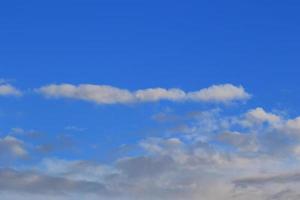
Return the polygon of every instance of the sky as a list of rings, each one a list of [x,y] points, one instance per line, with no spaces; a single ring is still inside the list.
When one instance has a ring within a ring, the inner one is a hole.
[[[300,38],[300,2],[294,1],[247,0],[243,1],[184,1],[90,0],[68,0],[38,1],[13,0],[0,2],[0,200],[73,200],[86,199],[95,200],[262,200],[298,200],[300,195],[300,109],[299,66]]]

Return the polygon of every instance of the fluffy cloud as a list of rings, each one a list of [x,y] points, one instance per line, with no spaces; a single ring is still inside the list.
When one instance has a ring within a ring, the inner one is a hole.
[[[43,87],[37,90],[48,97],[61,98],[59,97],[72,98],[84,100],[95,102],[99,104],[106,104],[125,103],[129,103],[134,101],[133,95],[127,90],[116,88],[111,86],[101,85],[97,85],[85,84],[76,86],[69,84],[63,84],[59,85],[49,85]]]
[[[186,97],[186,93],[183,91],[179,89],[173,89],[155,88],[151,88],[149,89],[139,90],[137,91],[133,94],[138,101],[144,102],[148,101],[150,102],[162,100],[179,101],[181,101],[185,99]]]
[[[246,114],[246,121],[244,121],[246,124],[251,125],[260,124],[266,122],[273,124],[271,123],[277,123],[281,121],[281,117],[275,114],[267,112],[263,109],[263,108],[259,107],[248,111]]]
[[[195,141],[184,142],[177,138],[149,138],[141,142],[141,147],[146,151],[145,155],[121,158],[109,167],[100,164],[79,160],[71,161],[55,159],[46,159],[33,171],[24,170],[20,171],[4,169],[0,173],[0,180],[10,180],[5,184],[0,182],[0,190],[6,193],[11,192],[17,193],[22,192],[26,195],[30,195],[34,196],[44,194],[49,200],[51,196],[56,195],[56,199],[79,199],[87,195],[94,195],[92,199],[125,200],[134,199],[157,200],[181,200],[186,199],[197,200],[201,199],[210,200],[250,200],[254,195],[258,199],[267,199],[277,195],[282,200],[287,196],[294,196],[296,190],[292,190],[284,194],[279,194],[280,191],[287,191],[289,183],[296,184],[298,180],[290,182],[288,180],[278,181],[281,178],[275,178],[282,175],[275,175],[274,181],[267,179],[259,178],[262,171],[272,168],[269,173],[278,165],[272,158],[264,157],[249,157],[237,154],[227,153],[219,151],[209,144]],[[277,191],[271,191],[265,192],[263,191],[277,183],[281,184]],[[262,189],[254,187],[253,180],[264,181]],[[283,179],[292,179],[292,175],[290,175]]]
[[[158,88],[152,88],[134,91],[131,91],[110,86],[106,85],[102,85],[82,84],[77,86],[70,84],[52,84],[37,89],[37,91],[47,97],[58,98],[70,98],[84,100],[94,102],[98,104],[114,104],[118,103],[125,104],[141,102],[152,102],[164,100],[173,101],[184,101],[207,102],[218,102],[225,103],[234,101],[245,100],[249,99],[250,95],[246,92],[242,86],[238,87],[230,84],[218,85],[214,85],[210,87],[193,92],[186,92],[180,89],[174,88],[170,89]]]
[[[292,119],[287,120],[285,127],[288,131],[288,132],[300,135],[300,117],[296,117],[298,118]]]
[[[0,96],[20,96],[22,95],[21,91],[16,88],[13,86],[9,84],[3,83],[5,84],[0,84]]]
[[[204,89],[198,90],[200,91],[192,92],[188,93],[188,98],[189,98],[195,101],[219,102],[228,102],[236,100],[245,100],[250,98],[250,94],[247,93],[242,86],[238,87],[230,84],[226,84],[222,85],[214,85]]]
[[[15,158],[21,158],[26,156],[27,155],[27,151],[25,149],[23,141],[20,140],[12,136],[7,136],[3,138],[0,138],[0,153],[1,157],[8,159],[12,157]]]
[[[66,160],[54,158],[45,158],[31,166],[25,166],[13,168],[0,168],[0,198],[5,200],[18,199],[41,199],[58,200],[80,199],[84,198],[102,200],[181,200],[185,199],[194,200],[249,200],[254,198],[260,200],[295,200],[299,199],[300,194],[298,190],[300,186],[299,169],[293,169],[292,163],[299,167],[299,138],[297,134],[299,118],[289,119],[266,111],[262,108],[255,108],[241,114],[226,115],[219,109],[189,113],[176,119],[175,123],[183,123],[187,129],[192,130],[183,134],[180,130],[157,137],[145,138],[138,142],[138,151],[136,156],[121,157],[111,163],[102,164],[96,162],[81,160]],[[11,136],[1,138],[0,147],[10,154],[21,156],[22,152],[13,146],[21,148],[25,151],[23,142]],[[25,130],[19,129],[13,129],[15,134],[23,134]]]
[[[228,144],[233,146],[239,150],[244,151],[257,151],[258,146],[257,145],[256,136],[254,135],[245,134],[238,132],[233,132],[227,131],[217,136],[217,140],[225,144]]]
[[[165,199],[169,200],[174,199],[178,200],[187,198],[192,199],[198,199],[200,195],[208,199],[215,197],[221,198],[222,194],[215,194],[208,192],[211,183],[220,188],[219,192],[224,195],[220,183],[216,180],[217,176],[209,170],[208,166],[214,166],[210,164],[210,157],[216,160],[223,158],[216,156],[212,152],[205,156],[200,153],[196,156],[186,152],[189,159],[183,162],[175,161],[176,153],[172,156],[154,154],[150,156],[143,156],[123,158],[115,162],[114,168],[110,168],[89,162],[85,161],[70,161],[54,159],[50,159],[44,160],[38,169],[24,170],[4,169],[0,169],[0,186],[0,194],[1,200],[6,193],[22,193],[26,196],[30,195],[34,196],[44,194],[46,199],[56,194],[58,199],[69,199],[70,195],[79,194],[75,199],[80,199],[80,195],[95,195],[100,200],[104,199],[125,200],[133,199],[160,200]],[[165,141],[168,145],[179,142],[174,139]],[[163,138],[159,143],[163,145]],[[224,185],[227,191],[228,185]],[[180,150],[184,151],[184,148]]]
[[[297,190],[299,178],[297,172],[286,175],[281,175],[288,167],[283,157],[262,153],[263,147],[261,141],[263,137],[256,137],[258,133],[264,136],[264,132],[256,133],[256,129],[245,133],[240,133],[235,130],[237,124],[227,122],[225,127],[221,121],[228,121],[225,116],[221,119],[221,115],[215,111],[199,112],[193,119],[199,122],[192,125],[197,125],[194,134],[202,134],[201,127],[204,127],[204,133],[208,136],[208,141],[200,141],[197,137],[187,138],[183,135],[177,134],[170,137],[147,138],[139,142],[141,149],[139,156],[131,157],[123,157],[110,164],[103,165],[95,162],[79,160],[43,159],[40,163],[26,169],[0,169],[0,195],[1,199],[37,199],[43,197],[43,199],[81,199],[87,196],[91,199],[106,200],[133,200],[137,199],[152,200],[181,200],[185,199],[196,200],[249,200],[254,197],[259,200],[272,199],[284,200],[288,198],[292,200],[296,200],[298,196]],[[215,139],[222,143],[231,145],[235,148],[242,149],[242,151],[225,151],[216,144]],[[213,128],[209,128],[212,122],[216,123]],[[25,195],[21,197],[15,196],[21,193]],[[253,144],[256,150],[252,149]],[[225,133],[224,129],[229,129]],[[281,133],[289,137],[290,135]],[[214,117],[220,120],[213,119]]]

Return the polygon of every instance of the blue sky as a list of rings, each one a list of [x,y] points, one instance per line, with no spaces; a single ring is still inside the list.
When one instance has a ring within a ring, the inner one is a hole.
[[[253,189],[256,199],[297,199],[300,182],[293,179],[300,171],[297,167],[300,153],[299,82],[300,17],[299,12],[300,3],[296,1],[197,1],[184,2],[164,1],[95,1],[91,0],[59,1],[29,1],[13,0],[0,3],[0,149],[0,176],[4,180],[10,180],[8,184],[0,184],[0,197],[5,200],[26,198],[31,199],[75,199],[89,194],[89,199],[149,199],[153,200],[168,199],[227,199],[244,200],[251,199],[247,190]],[[36,175],[41,178],[40,182],[31,181],[26,188],[13,181]],[[53,194],[55,184],[60,186],[62,194]],[[256,188],[256,184],[263,185],[264,192]],[[235,170],[242,171],[233,176]],[[218,194],[206,192],[216,190]],[[156,176],[163,177],[153,181]]]

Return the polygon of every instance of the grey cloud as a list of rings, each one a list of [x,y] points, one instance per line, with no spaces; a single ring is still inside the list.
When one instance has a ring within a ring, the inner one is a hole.
[[[17,158],[22,158],[26,157],[28,153],[26,149],[25,150],[25,146],[24,142],[12,136],[6,136],[2,138],[0,138],[0,156],[6,158],[4,159]]]
[[[268,123],[264,126],[257,128],[248,127],[244,129],[245,133],[236,132],[241,128],[230,122],[230,117],[223,116],[217,111],[209,111],[207,112],[199,112],[192,116],[193,122],[188,124],[190,128],[196,127],[192,133],[200,137],[186,137],[187,134],[177,134],[162,138],[147,138],[139,142],[138,156],[122,158],[112,164],[104,166],[100,164],[86,161],[77,160],[73,161],[54,159],[45,159],[34,169],[37,171],[23,171],[9,170],[2,175],[7,180],[9,176],[5,173],[12,174],[6,186],[2,186],[4,191],[22,192],[36,194],[31,188],[35,188],[43,193],[53,195],[55,190],[61,193],[76,193],[97,195],[98,199],[131,200],[181,200],[185,199],[194,200],[248,200],[252,199],[265,200],[273,199],[284,200],[284,198],[297,199],[297,190],[300,184],[300,173],[284,173],[290,169],[283,156],[277,156],[281,150],[286,155],[293,155],[292,150],[295,145],[288,142],[294,139],[294,135],[286,134],[274,128],[272,123]],[[278,175],[268,176],[259,176],[264,171],[274,170],[275,168],[280,169]],[[226,151],[223,144],[231,145],[242,150],[243,152]],[[203,135],[208,136],[207,140],[198,139]],[[245,152],[256,152],[250,156],[245,154]],[[222,145],[213,143],[217,139]],[[29,186],[23,186],[31,179]],[[17,180],[21,181],[18,183],[12,183]],[[51,185],[58,185],[59,189]]]
[[[96,182],[86,181],[75,181],[60,177],[55,177],[44,175],[40,173],[32,171],[18,171],[11,169],[0,169],[0,191],[11,191],[20,192],[46,194],[44,193],[51,194],[63,194],[72,192],[79,193],[99,193],[104,194],[107,192],[104,185]]]
[[[247,134],[236,132],[229,132],[229,131],[218,135],[216,139],[222,143],[231,145],[242,151],[248,151],[253,152],[251,151],[256,151],[258,147],[257,145],[256,136],[252,134]]]
[[[269,184],[282,184],[291,183],[300,182],[300,173],[290,173],[288,174],[282,174],[270,176],[262,176],[254,177],[239,179],[234,181],[235,186],[240,187],[257,186]]]
[[[118,161],[117,166],[123,173],[130,177],[134,178],[138,178],[153,177],[161,174],[173,169],[176,166],[172,158],[167,156],[161,157],[147,157],[143,156],[143,157],[130,158],[126,158]]]
[[[286,199],[291,200],[298,200],[300,198],[300,194],[299,194],[296,192],[290,189],[285,189],[281,191],[272,195],[268,198],[266,199],[269,200],[288,200]]]

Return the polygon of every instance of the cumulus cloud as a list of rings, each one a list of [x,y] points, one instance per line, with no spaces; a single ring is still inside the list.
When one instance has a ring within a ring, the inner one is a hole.
[[[127,157],[117,160],[113,165],[109,167],[99,164],[86,161],[71,161],[55,159],[47,159],[43,161],[35,171],[13,171],[10,183],[18,179],[22,182],[33,179],[28,184],[20,186],[20,181],[16,185],[10,184],[6,185],[1,191],[11,190],[16,191],[22,191],[26,193],[33,194],[42,192],[48,194],[52,194],[56,191],[60,196],[62,193],[69,194],[89,194],[89,193],[97,195],[99,199],[110,199],[127,200],[132,199],[161,200],[165,199],[169,200],[174,199],[179,200],[187,198],[192,199],[199,199],[199,194],[204,198],[211,199],[212,197],[223,196],[220,194],[214,195],[206,190],[210,189],[210,184],[220,187],[219,193],[222,189],[220,183],[216,180],[218,176],[209,170],[209,166],[221,166],[222,160],[227,160],[228,158],[216,155],[217,153],[210,152],[203,146],[197,145],[189,152],[179,139],[173,138],[165,139],[158,138],[147,141],[143,141],[144,144],[148,142],[152,145],[160,146],[163,151],[158,153],[150,151],[151,155],[147,155],[134,157]],[[182,160],[176,158],[181,154],[185,154],[187,158]],[[227,187],[233,187],[228,185],[224,185],[227,192]],[[173,155],[165,153],[173,151]],[[146,145],[144,150],[148,151]],[[37,170],[43,171],[43,173],[38,172]]]
[[[162,100],[179,101],[184,100],[186,97],[186,93],[183,91],[179,89],[173,89],[155,88],[151,88],[149,89],[139,90],[134,93],[136,94],[133,94],[137,100],[142,102],[147,101],[151,102],[156,101]]]
[[[300,117],[296,117],[298,118],[292,119],[287,120],[285,127],[288,132],[300,135]]]
[[[9,182],[5,185],[0,185],[0,191],[6,191],[23,192],[27,195],[30,194],[34,195],[44,193],[48,197],[57,193],[57,199],[69,199],[71,195],[78,194],[79,196],[72,199],[80,199],[81,195],[94,194],[95,199],[124,200],[134,199],[157,200],[181,200],[186,199],[197,200],[201,199],[210,200],[250,200],[254,195],[258,199],[266,199],[277,195],[283,200],[284,197],[294,195],[294,190],[289,191],[288,194],[277,194],[281,191],[287,191],[288,180],[278,181],[280,178],[273,178],[276,185],[279,181],[282,186],[275,191],[264,192],[263,189],[254,189],[249,191],[253,185],[251,181],[258,178],[262,171],[266,170],[277,165],[272,158],[260,157],[249,157],[241,155],[222,152],[219,151],[209,144],[194,141],[184,142],[178,138],[149,138],[141,142],[141,146],[147,153],[143,155],[134,157],[127,157],[119,159],[109,167],[104,165],[85,161],[76,160],[72,161],[56,159],[46,159],[33,171],[28,171],[4,170],[0,175],[0,179],[9,178]],[[264,185],[268,187],[274,183],[272,181],[262,179],[258,181],[265,181]],[[289,179],[292,175],[287,176],[283,179]],[[247,186],[242,187],[240,186],[247,184]],[[299,180],[292,182],[293,184]]]
[[[236,100],[245,100],[250,98],[250,94],[248,94],[242,86],[238,86],[238,87],[231,84],[226,84],[222,85],[214,85],[207,88],[202,89],[198,91],[188,93],[188,97],[193,100],[197,101],[218,102],[228,102]]]
[[[98,104],[117,104],[115,103],[125,104],[143,102],[154,102],[163,100],[174,101],[183,101],[206,102],[211,102],[226,103],[234,101],[246,100],[250,98],[250,94],[247,93],[242,86],[235,86],[231,84],[218,85],[214,85],[210,87],[202,89],[198,91],[190,92],[186,92],[180,89],[176,88],[167,89],[163,88],[151,88],[134,91],[130,91],[126,89],[117,88],[112,86],[105,85],[101,85],[83,84],[77,86],[70,84],[52,84],[37,89],[37,91],[47,97],[58,98],[68,98],[84,100],[94,102]]]
[[[239,150],[244,151],[256,151],[258,147],[257,145],[256,136],[254,135],[248,134],[244,134],[236,131],[232,132],[228,131],[217,136],[217,140],[225,144],[227,144],[231,145],[235,147]]]
[[[44,199],[81,199],[85,196],[100,200],[130,200],[134,199],[155,200],[181,200],[185,199],[196,200],[249,200],[254,197],[259,200],[275,198],[282,200],[286,197],[296,200],[297,193],[295,187],[288,191],[290,184],[298,183],[298,178],[291,182],[289,181],[295,173],[286,176],[276,175],[272,178],[260,176],[265,171],[271,172],[275,169],[285,169],[282,165],[283,161],[271,155],[262,155],[258,154],[249,156],[243,153],[223,151],[213,144],[193,139],[180,138],[180,134],[175,136],[164,138],[160,137],[143,139],[139,144],[143,151],[142,155],[121,158],[110,164],[103,165],[95,162],[80,160],[65,160],[53,158],[44,159],[33,167],[18,169],[0,169],[0,191],[0,199],[23,199],[14,195],[23,193],[25,197],[34,199],[44,194]],[[221,134],[219,138],[221,142],[229,143],[238,148],[249,145],[248,136],[235,132],[231,133]],[[255,188],[256,182],[262,182],[264,189]],[[275,184],[281,184],[273,192],[269,188]],[[212,136],[218,132],[215,127]],[[253,152],[245,147],[244,151]],[[201,117],[195,120],[202,120]]]
[[[0,138],[0,156],[5,158],[8,159],[12,157],[15,158],[21,158],[26,156],[27,154],[27,152],[24,146],[24,142],[12,136],[7,136],[3,138]]]
[[[105,85],[98,85],[84,84],[76,86],[70,84],[66,84],[56,85],[55,84],[42,87],[37,90],[48,97],[61,98],[59,97],[72,98],[84,100],[95,102],[99,104],[105,104],[126,103],[134,102],[134,98],[130,91],[127,90]]]
[[[268,122],[269,123],[277,123],[281,121],[281,117],[275,114],[267,112],[263,109],[263,108],[259,107],[248,111],[246,114],[246,118],[248,121],[248,123],[253,124]]]
[[[253,199],[264,200],[284,200],[288,199],[297,200],[300,194],[298,190],[300,186],[299,170],[292,170],[291,159],[298,167],[299,161],[296,152],[299,141],[297,134],[290,134],[291,130],[298,130],[298,118],[290,119],[266,111],[262,108],[255,108],[241,114],[225,115],[220,109],[189,113],[186,117],[176,118],[175,123],[184,123],[185,126],[193,131],[183,134],[179,132],[163,134],[159,137],[151,137],[143,139],[137,143],[138,152],[132,156],[121,157],[110,163],[103,164],[95,161],[75,160],[66,160],[55,158],[45,158],[33,166],[11,169],[0,169],[0,199],[22,199],[22,197],[13,196],[21,193],[28,199],[37,199],[43,195],[45,199],[80,199],[85,198],[102,200],[181,200],[185,199],[194,200],[249,200]],[[2,138],[6,141],[15,141],[18,145],[23,144],[11,138]],[[244,121],[248,121],[252,125],[244,126]],[[15,132],[24,132],[20,129],[15,129]]]
[[[21,96],[22,94],[22,92],[13,86],[9,84],[5,83],[3,84],[0,83],[0,96]]]

